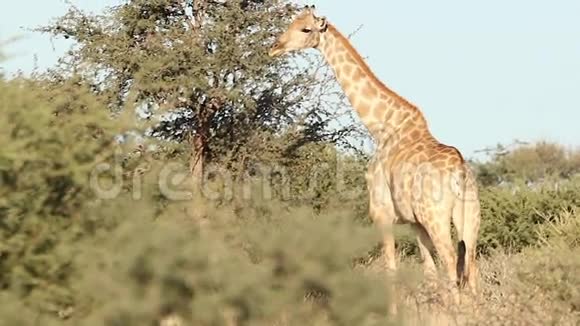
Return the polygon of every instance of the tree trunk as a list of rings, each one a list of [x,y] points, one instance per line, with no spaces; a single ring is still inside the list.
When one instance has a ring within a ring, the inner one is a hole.
[[[203,224],[207,215],[207,210],[208,204],[204,198],[203,185],[205,170],[205,166],[207,159],[210,126],[211,118],[211,114],[206,106],[198,117],[198,121],[192,131],[192,134],[190,140],[191,152],[191,156],[189,160],[189,166],[191,174],[193,199],[192,203],[193,211],[193,217]]]
[[[193,131],[190,143],[192,152],[190,160],[190,170],[192,178],[194,196],[201,196],[202,185],[204,173],[204,165],[206,161],[206,156],[208,147],[207,144],[209,133],[209,119],[207,109],[206,107],[198,116],[199,122]],[[196,46],[204,46],[200,44],[199,38],[200,34],[206,7],[206,0],[194,0],[191,5],[193,12],[190,23],[192,28],[192,40]]]
[[[190,141],[192,153],[190,159],[190,170],[192,178],[194,190],[194,193],[199,194],[202,185],[204,173],[204,167],[206,159],[207,147],[207,141],[208,131],[206,127],[207,123],[204,122],[193,134]]]

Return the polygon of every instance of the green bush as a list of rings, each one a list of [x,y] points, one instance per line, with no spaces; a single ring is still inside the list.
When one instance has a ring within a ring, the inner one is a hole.
[[[278,321],[290,326],[305,323],[316,325],[364,325],[372,322],[388,322],[385,312],[389,299],[387,289],[383,280],[353,269],[354,258],[364,255],[379,239],[376,229],[362,224],[352,219],[348,212],[331,212],[321,215],[308,208],[287,210],[277,203],[264,204],[260,215],[249,216],[233,213],[231,208],[213,209],[210,214],[212,223],[202,228],[187,215],[177,213],[188,204],[172,203],[159,217],[145,204],[136,207],[128,197],[123,196],[116,200],[103,204],[101,208],[84,213],[89,221],[101,216],[119,221],[118,227],[68,244],[74,247],[71,263],[71,272],[67,280],[72,300],[57,311],[75,325],[136,325],[149,324],[170,313],[178,314],[190,325],[222,325],[233,319],[236,325],[270,325]],[[0,311],[4,317],[23,318],[9,311]],[[43,322],[55,321],[44,314]]]
[[[557,189],[542,188],[535,190],[515,190],[507,188],[495,187],[483,188],[481,192],[482,214],[482,223],[480,233],[479,252],[488,255],[492,250],[502,248],[509,251],[519,251],[526,247],[538,244],[539,238],[538,229],[545,223],[552,221],[565,212],[571,212],[580,206],[580,184],[571,182],[563,185]]]
[[[274,205],[270,214],[266,213],[262,216],[234,216],[229,210],[215,211],[210,215],[214,222],[203,230],[190,221],[176,222],[175,217],[161,219],[156,222],[144,222],[137,218],[130,218],[115,231],[95,241],[91,248],[82,260],[88,262],[79,276],[79,298],[91,298],[90,314],[78,317],[96,324],[111,324],[136,325],[147,324],[168,313],[177,313],[191,325],[224,325],[229,318],[234,318],[237,325],[267,325],[284,320],[291,325],[324,318],[332,325],[364,324],[368,317],[374,313],[382,315],[389,299],[381,281],[352,271],[352,258],[364,252],[370,243],[377,240],[373,229],[358,225],[340,215],[319,216],[307,210],[278,211]],[[323,297],[314,304],[306,305],[303,298],[309,294]]]
[[[70,247],[62,247],[61,243],[79,238],[83,232],[79,226],[79,209],[87,204],[93,196],[87,181],[97,159],[107,157],[112,139],[110,121],[98,100],[88,89],[77,84],[74,78],[61,84],[51,84],[26,80],[0,81],[0,146],[2,150],[0,154],[0,289],[13,291],[21,299],[29,299],[41,310],[54,311],[58,305],[70,304],[71,297],[66,288],[67,278],[72,267]]]

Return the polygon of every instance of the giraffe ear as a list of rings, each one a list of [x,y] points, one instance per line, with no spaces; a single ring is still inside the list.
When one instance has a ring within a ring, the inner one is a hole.
[[[317,23],[317,27],[319,31],[323,32],[326,31],[327,27],[327,21],[326,17],[322,16],[316,18]]]

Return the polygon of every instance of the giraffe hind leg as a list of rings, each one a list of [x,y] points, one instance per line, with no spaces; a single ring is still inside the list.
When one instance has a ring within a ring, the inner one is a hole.
[[[429,278],[435,278],[437,274],[435,264],[433,259],[432,252],[434,249],[433,244],[426,230],[421,224],[417,223],[413,223],[412,225],[417,235],[417,241],[423,263],[425,277],[426,276]]]
[[[459,304],[459,295],[457,285],[457,258],[455,248],[451,236],[451,210],[443,206],[433,205],[428,209],[423,209],[417,212],[418,221],[422,224],[430,238],[445,270],[451,293],[452,300],[454,304]]]

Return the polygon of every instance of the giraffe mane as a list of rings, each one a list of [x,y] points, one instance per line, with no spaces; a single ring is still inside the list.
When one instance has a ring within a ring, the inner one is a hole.
[[[336,37],[342,42],[354,59],[368,76],[377,84],[380,88],[402,104],[405,105],[414,110],[420,111],[417,106],[413,104],[392,90],[388,87],[379,79],[359,53],[350,42],[335,26],[328,22],[327,25],[328,32],[332,33]]]

